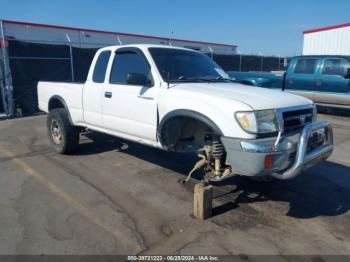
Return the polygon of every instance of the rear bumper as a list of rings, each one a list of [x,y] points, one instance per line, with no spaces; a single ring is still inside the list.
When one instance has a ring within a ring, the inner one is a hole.
[[[246,140],[224,137],[220,138],[225,147],[227,154],[226,163],[232,166],[234,174],[249,176],[257,176],[270,175],[279,179],[289,179],[295,177],[305,169],[329,157],[333,150],[333,136],[331,124],[327,121],[321,121],[313,122],[305,126],[301,132],[294,134],[282,137],[275,146],[276,138],[250,140]],[[310,147],[310,139],[316,132],[322,139],[320,143],[315,147]],[[272,166],[267,169],[264,164],[266,156],[272,156]]]

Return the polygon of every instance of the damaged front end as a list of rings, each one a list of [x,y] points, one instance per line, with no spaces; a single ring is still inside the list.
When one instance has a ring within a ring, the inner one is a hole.
[[[202,169],[204,170],[203,179],[205,182],[222,180],[232,174],[232,170],[231,167],[225,164],[226,160],[226,152],[220,138],[221,136],[220,132],[215,126],[204,119],[196,119],[192,117],[183,116],[179,116],[171,119],[163,125],[159,134],[160,139],[164,148],[169,151],[181,153],[185,153],[192,152],[197,154],[200,160],[196,162],[193,168],[189,173],[187,177],[183,182],[186,183],[191,177],[194,172]]]

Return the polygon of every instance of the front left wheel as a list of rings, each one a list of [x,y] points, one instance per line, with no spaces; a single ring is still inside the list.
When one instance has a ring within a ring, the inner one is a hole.
[[[69,153],[73,151],[78,147],[79,143],[79,134],[80,132],[78,127],[72,125],[69,120],[67,112],[64,108],[58,108],[50,111],[47,120],[47,128],[50,142],[53,146],[55,151],[61,154],[65,154]]]

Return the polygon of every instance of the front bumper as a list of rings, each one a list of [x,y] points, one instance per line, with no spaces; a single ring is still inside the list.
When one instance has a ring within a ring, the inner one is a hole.
[[[222,137],[221,139],[227,152],[226,163],[232,166],[234,174],[249,176],[257,176],[270,175],[279,179],[289,179],[295,177],[305,169],[329,157],[333,150],[333,136],[331,124],[327,121],[321,120],[310,123],[303,128],[301,132],[282,136],[276,145],[276,138],[272,138],[251,140],[245,140],[234,138]],[[264,161],[267,156],[272,156],[272,166],[268,168],[265,167]],[[323,140],[317,142],[317,146],[310,144],[318,134]]]

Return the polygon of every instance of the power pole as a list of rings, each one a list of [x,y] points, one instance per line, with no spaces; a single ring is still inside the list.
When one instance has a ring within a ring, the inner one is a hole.
[[[72,83],[73,82],[75,81],[74,68],[73,54],[73,50],[71,42],[71,40],[68,34],[66,32],[66,39],[67,39],[69,43],[70,57],[71,74]]]

